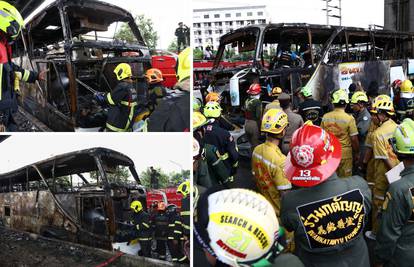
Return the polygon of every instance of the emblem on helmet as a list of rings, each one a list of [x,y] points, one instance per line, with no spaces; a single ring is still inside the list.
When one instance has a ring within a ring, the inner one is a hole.
[[[292,154],[297,164],[304,167],[307,167],[312,164],[314,159],[314,155],[313,153],[314,149],[311,146],[307,145],[304,145],[300,146],[296,146],[292,148]]]

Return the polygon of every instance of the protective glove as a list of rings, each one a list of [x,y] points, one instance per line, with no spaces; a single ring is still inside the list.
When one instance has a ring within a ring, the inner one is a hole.
[[[105,94],[100,92],[96,93],[95,92],[94,96],[96,100],[100,103],[104,103],[105,101]]]

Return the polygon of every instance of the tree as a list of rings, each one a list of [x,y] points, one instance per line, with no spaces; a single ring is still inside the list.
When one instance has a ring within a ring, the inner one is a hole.
[[[130,183],[129,178],[131,176],[130,173],[129,168],[125,166],[117,166],[114,172],[106,172],[107,178],[108,178],[108,182],[113,183],[122,184],[126,184]],[[90,172],[90,176],[95,182],[97,179],[98,171],[92,171],[94,172]]]
[[[134,20],[138,27],[145,42],[150,49],[155,49],[157,45],[158,40],[158,36],[157,32],[154,28],[152,19],[144,17],[146,16],[142,14],[134,17]],[[119,30],[115,33],[115,38],[121,40],[131,43],[136,41],[134,37],[128,24],[124,23]]]
[[[167,49],[168,51],[172,52],[177,53],[178,49],[177,44],[177,38],[174,38],[171,42]]]
[[[196,60],[202,60],[203,58],[203,51],[201,49],[197,48],[196,48],[194,49],[193,50],[193,59]]]
[[[154,168],[159,174],[159,188],[166,188],[172,186],[177,186],[181,183],[187,179],[190,179],[190,170],[182,170],[181,172],[175,173],[177,172],[166,173],[160,168]],[[143,186],[150,188],[151,180],[151,171],[148,167],[145,171],[141,172],[140,176],[140,180]]]

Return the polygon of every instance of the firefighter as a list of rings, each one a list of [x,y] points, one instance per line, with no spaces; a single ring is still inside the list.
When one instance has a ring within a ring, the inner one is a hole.
[[[179,54],[177,62],[177,75],[178,83],[173,87],[177,90],[163,98],[147,120],[146,121],[146,130],[152,132],[189,132],[190,130],[190,85],[191,63],[191,57],[192,53],[191,48],[188,47]]]
[[[322,103],[313,99],[313,92],[311,88],[307,86],[301,88],[300,93],[303,97],[304,101],[300,103],[298,108],[298,112],[302,117],[305,122],[309,120],[315,125],[320,125],[323,114]]]
[[[365,140],[370,126],[371,120],[371,116],[367,108],[368,98],[365,93],[366,92],[358,91],[352,95],[351,100],[351,107],[356,117],[356,124],[358,131],[358,135],[360,150],[360,159],[363,159],[365,152]]]
[[[274,87],[271,91],[270,96],[273,97],[274,100],[265,106],[263,113],[264,115],[269,109],[273,109],[275,108],[280,109],[280,103],[278,99],[278,98],[282,92],[282,89],[279,87]]]
[[[189,31],[189,30],[188,26],[184,25],[183,22],[179,22],[178,27],[175,31],[175,35],[177,38],[177,50],[179,54],[182,48],[183,49],[187,47],[188,45],[186,36]]]
[[[265,197],[253,191],[239,188],[229,189],[219,187],[210,189],[200,196],[195,206],[194,217],[194,238],[196,243],[204,249],[206,258],[212,266],[251,266],[302,267],[304,266],[296,256],[286,253],[281,253],[284,249],[283,245],[279,242],[284,230],[279,227],[278,220],[272,206]],[[200,262],[197,258],[195,261]]]
[[[388,95],[381,95],[376,97],[373,103],[371,111],[373,117],[375,117],[380,126],[373,132],[373,149],[375,177],[373,196],[373,210],[372,219],[373,223],[371,232],[366,233],[368,237],[374,239],[379,226],[380,210],[385,198],[386,191],[389,184],[387,179],[385,173],[397,165],[399,161],[389,142],[397,126],[397,125],[392,119],[395,113],[392,100]]]
[[[396,129],[393,135],[393,147],[399,158],[404,164],[404,170],[400,173],[401,179],[390,184],[386,194],[386,199],[383,205],[381,222],[377,237],[375,250],[376,266],[389,266],[408,267],[413,265],[414,259],[414,164],[414,121],[410,119],[405,119]]]
[[[413,86],[411,81],[407,79],[402,82],[400,86],[400,95],[396,108],[396,112],[398,116],[399,121],[401,121],[405,118],[410,116],[414,109],[414,99]]]
[[[231,122],[230,122],[222,116],[222,109],[219,102],[211,101],[207,102],[203,109],[204,116],[209,119],[212,118],[216,120],[219,126],[223,129],[227,131],[231,131],[235,130],[235,128]]]
[[[0,79],[1,83],[0,92],[0,132],[11,131],[16,131],[17,127],[12,115],[17,111],[18,106],[17,97],[19,93],[15,84],[18,84],[19,80],[26,82],[33,83],[37,80],[45,80],[45,77],[47,70],[39,73],[23,69],[11,61],[12,55],[12,44],[18,37],[22,28],[24,27],[24,21],[19,12],[15,7],[4,1],[0,1],[0,73]]]
[[[147,257],[151,257],[151,247],[152,233],[149,215],[143,209],[142,203],[136,199],[135,201],[131,202],[130,207],[133,212],[133,216],[132,221],[136,228],[141,249],[140,252],[140,256]]]
[[[259,143],[260,134],[259,131],[262,114],[262,103],[260,99],[261,90],[261,86],[257,83],[252,83],[246,93],[249,94],[249,98],[245,101],[245,131],[250,144],[252,152]]]
[[[233,123],[232,123],[221,114],[218,118],[220,126],[224,129],[225,129],[229,131],[234,131],[236,128]],[[220,94],[215,92],[209,92],[205,98],[206,103],[213,102],[217,102],[221,107],[221,101],[222,99]],[[223,111],[221,108],[221,112]]]
[[[156,251],[158,255],[158,258],[162,260],[166,260],[166,248],[168,237],[168,226],[169,222],[168,218],[166,214],[166,204],[162,201],[158,203],[158,212],[155,217],[154,220],[153,224],[154,232],[154,237],[156,240]]]
[[[345,107],[349,102],[348,94],[342,89],[338,89],[332,95],[332,103],[335,107],[334,110],[324,115],[320,126],[327,131],[335,135],[340,141],[342,148],[342,153],[340,165],[336,171],[337,175],[342,178],[352,176],[353,164],[353,158],[355,162],[359,162],[359,150],[358,131],[354,117],[346,113],[345,112]]]
[[[379,121],[378,123],[377,117],[372,117],[371,115],[371,120],[367,135],[365,141],[365,152],[363,157],[362,164],[359,168],[362,175],[366,180],[372,192],[373,192],[374,185],[375,181],[375,161],[373,155],[373,135],[374,131],[378,128]]]
[[[108,117],[106,124],[106,132],[124,132],[131,131],[133,123],[134,123],[135,109],[137,105],[137,93],[133,83],[131,66],[126,63],[121,63],[113,70],[119,82],[112,92],[108,93],[96,93],[95,96],[99,103],[109,105]]]
[[[162,85],[162,81],[164,81],[162,72],[159,69],[153,68],[147,70],[145,75],[147,82],[149,85],[148,89],[149,91],[149,104],[148,102],[149,110],[152,112],[159,103],[160,103],[161,99],[167,95],[167,91],[165,87]]]
[[[190,239],[190,186],[190,182],[191,181],[187,180],[186,181],[181,183],[178,187],[176,192],[182,195],[181,206],[181,210],[180,214],[182,226],[182,232],[184,241],[189,241]]]
[[[261,131],[266,134],[266,142],[257,146],[254,150],[252,156],[252,172],[255,178],[255,183],[258,190],[272,205],[278,217],[280,214],[280,199],[282,194],[287,190],[291,189],[291,183],[286,178],[283,170],[283,166],[286,158],[280,150],[279,146],[286,132],[286,129],[288,125],[288,116],[280,109],[271,109],[264,114],[261,125]]]
[[[296,131],[292,139],[291,148],[284,169],[287,177],[294,186],[301,187],[297,190],[292,190],[283,196],[281,206],[281,223],[289,231],[295,231],[295,253],[307,267],[341,266],[364,267],[369,267],[369,258],[367,245],[363,237],[363,232],[366,219],[371,207],[371,194],[367,184],[360,176],[354,176],[341,180],[335,172],[341,162],[341,145],[338,139],[332,134],[317,126],[310,125],[306,124]]]
[[[182,226],[180,217],[177,211],[177,206],[173,204],[169,204],[167,207],[167,215],[169,224],[168,225],[168,239],[167,243],[171,256],[173,262],[184,263],[188,262],[187,257],[182,253],[181,248]]]

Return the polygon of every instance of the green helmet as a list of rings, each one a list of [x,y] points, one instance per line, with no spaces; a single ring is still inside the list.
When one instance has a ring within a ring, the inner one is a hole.
[[[211,101],[207,103],[204,108],[204,116],[207,118],[217,118],[221,116],[221,112],[222,110],[219,103]]]
[[[4,32],[11,40],[15,40],[18,36],[19,35],[21,30],[24,26],[24,21],[21,15],[17,9],[15,7],[8,3],[4,1],[0,1],[0,30]]]
[[[400,154],[410,154],[414,155],[414,121],[411,119],[407,119],[402,120],[404,121],[399,125],[397,127],[394,133],[393,138],[391,142],[395,151]]]
[[[200,99],[199,99],[195,97],[193,97],[193,111],[200,111],[201,109],[202,104],[201,103]]]
[[[302,93],[304,97],[309,97],[313,95],[312,89],[310,87],[306,86],[302,87],[300,92]]]
[[[347,92],[343,89],[337,89],[332,95],[332,102],[333,104],[337,104],[341,102],[348,103],[349,103],[349,97]]]

